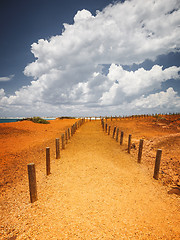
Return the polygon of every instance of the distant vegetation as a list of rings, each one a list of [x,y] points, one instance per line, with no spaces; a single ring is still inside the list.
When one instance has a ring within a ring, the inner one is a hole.
[[[26,121],[24,120],[29,121],[31,121],[35,123],[45,124],[49,124],[50,123],[46,120],[42,118],[38,117],[33,117],[29,118],[24,118],[20,121]]]
[[[75,119],[75,117],[61,116],[63,117],[58,117],[58,119]]]

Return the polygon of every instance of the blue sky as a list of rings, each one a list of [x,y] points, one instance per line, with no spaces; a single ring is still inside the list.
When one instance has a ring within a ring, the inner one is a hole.
[[[180,112],[180,52],[180,4],[178,0],[167,1],[151,0],[145,1],[141,0],[123,1],[112,1],[100,0],[92,1],[30,0],[18,0],[14,1],[8,0],[0,0],[0,27],[1,31],[0,50],[0,117],[17,116],[57,116],[68,115],[72,116],[136,114],[162,112]]]
[[[24,69],[28,63],[34,61],[34,57],[31,51],[31,44],[38,41],[38,39],[44,38],[47,39],[54,35],[62,33],[63,23],[67,23],[72,24],[74,16],[78,10],[87,9],[95,14],[97,10],[101,10],[113,1],[107,0],[93,0],[89,1],[79,0],[70,0],[66,1],[60,0],[18,0],[14,1],[10,0],[0,0],[0,27],[1,31],[0,46],[0,77],[15,75],[11,82],[0,82],[0,88],[4,88],[8,94],[12,94],[23,85],[29,84],[32,79],[27,78],[23,73]]]

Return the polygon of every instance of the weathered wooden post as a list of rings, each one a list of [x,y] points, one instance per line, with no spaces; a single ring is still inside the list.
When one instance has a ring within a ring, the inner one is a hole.
[[[112,120],[112,115],[111,117],[111,122]]]
[[[141,139],[140,138],[139,146],[138,159],[138,163],[141,163],[142,152],[143,148],[143,141],[145,140]]]
[[[119,128],[117,128],[116,135],[116,141],[118,142],[119,130]]]
[[[155,165],[154,172],[154,176],[153,176],[157,181],[159,177],[160,162],[161,160],[162,151],[163,150],[159,149],[157,151]]]
[[[73,136],[75,133],[75,124],[73,124]]]
[[[130,133],[128,140],[128,153],[130,153],[131,147],[131,135]]]
[[[102,127],[104,131],[104,120],[102,120]]]
[[[72,127],[73,135],[75,134],[75,127],[74,123]]]
[[[65,129],[65,135],[66,145],[68,142],[67,129],[66,131]]]
[[[107,134],[107,122],[105,125],[105,131]]]
[[[64,135],[64,134],[61,135],[62,143],[62,149],[66,149],[65,148]]]
[[[30,199],[31,203],[35,202],[37,199],[37,190],[36,177],[35,164],[33,163],[31,163],[27,165],[28,167],[28,173],[29,185]]]
[[[73,127],[71,125],[71,138],[73,135]]]
[[[125,132],[121,131],[120,144],[121,146],[123,143],[123,137],[124,133]]]
[[[70,139],[70,128],[68,128],[68,139]]]
[[[108,131],[108,135],[110,135],[110,132],[111,126],[109,126]]]
[[[60,157],[60,149],[59,142],[59,138],[56,138],[56,159],[59,159]]]
[[[49,175],[50,173],[50,148],[48,147],[46,147],[46,174]]]
[[[113,132],[113,136],[112,137],[114,138],[116,130],[116,126],[115,125]]]

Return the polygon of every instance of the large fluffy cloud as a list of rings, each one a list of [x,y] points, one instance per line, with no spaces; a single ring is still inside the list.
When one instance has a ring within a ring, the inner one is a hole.
[[[176,92],[171,87],[166,90],[167,91],[162,91],[152,94],[150,94],[147,96],[142,95],[142,96],[130,102],[126,102],[126,101],[119,105],[108,107],[108,106],[105,108],[110,114],[114,112],[121,114],[125,114],[126,115],[130,113],[132,114],[153,113],[169,113],[178,112],[176,111],[180,109],[180,98]]]
[[[180,46],[180,30],[179,26],[180,22],[180,9],[179,11],[180,3],[178,0],[166,0],[162,1],[158,0],[154,1],[135,0],[122,3],[107,6],[102,12],[98,12],[96,16],[92,16],[90,12],[86,10],[79,11],[75,16],[73,25],[64,24],[64,32],[60,35],[52,37],[49,41],[41,39],[32,45],[32,52],[37,59],[37,61],[27,66],[25,70],[25,74],[37,77],[49,72],[53,68],[61,70],[59,71],[69,70],[70,67],[75,67],[79,65],[102,64],[115,62],[121,64],[139,63],[143,61],[147,58],[154,60],[158,55],[167,53],[171,51],[176,51]]]
[[[27,76],[32,76],[34,79],[29,86],[26,86],[15,92],[14,96],[7,97],[2,95],[1,102],[1,106],[8,105],[19,108],[25,104],[39,112],[40,106],[44,107],[44,113],[52,106],[63,114],[67,109],[71,114],[77,108],[83,113],[83,108],[90,108],[94,111],[96,107],[100,107],[112,105],[120,105],[124,102],[129,102],[139,99],[147,101],[142,95],[149,94],[152,90],[161,88],[161,83],[173,78],[178,80],[180,68],[173,67],[163,70],[161,66],[154,66],[149,72],[142,68],[134,72],[125,71],[122,67],[123,64],[141,63],[146,59],[155,60],[158,55],[178,51],[180,47],[180,4],[179,0],[151,0],[147,1],[141,0],[134,0],[109,5],[101,12],[99,12],[94,16],[87,10],[78,11],[74,17],[74,21],[73,25],[65,24],[62,34],[52,37],[48,40],[40,39],[37,43],[33,43],[31,50],[37,60],[25,67],[24,74]],[[103,69],[104,64],[110,64],[107,76]]]
[[[144,70],[146,69],[141,68],[134,72],[125,71],[122,67],[118,65],[112,64],[109,69],[108,78],[111,82],[111,86],[106,93],[105,90],[101,98],[101,104],[104,105],[109,105],[120,104],[120,102],[125,101],[136,98],[144,93],[148,93],[152,91],[152,90],[156,90],[161,88],[161,83],[166,81],[169,79],[179,79],[179,75],[178,72],[180,71],[180,67],[175,67],[175,66],[168,68],[164,70],[163,71],[162,66],[154,65],[152,69],[148,71]]]
[[[180,98],[178,95],[177,97],[177,92],[174,91],[173,88],[168,88],[166,92],[161,91],[161,92],[153,94],[148,95],[150,96],[145,97],[143,96],[135,101],[134,104],[137,107],[142,107],[146,109],[147,108],[155,109],[157,108],[165,110],[166,109],[170,111],[177,109],[180,109]],[[172,105],[173,102],[173,107]]]

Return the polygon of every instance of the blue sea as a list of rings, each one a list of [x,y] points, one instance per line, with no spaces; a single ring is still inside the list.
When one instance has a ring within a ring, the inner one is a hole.
[[[7,123],[12,122],[16,122],[21,119],[0,119],[0,123]]]
[[[0,123],[7,123],[12,122],[16,122],[22,119],[13,118],[11,119],[6,118],[8,119],[0,119]],[[50,121],[48,120],[53,120],[56,118],[44,118],[44,119]]]

